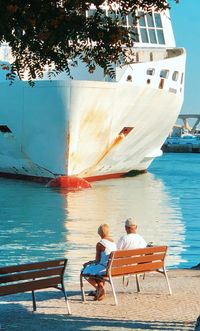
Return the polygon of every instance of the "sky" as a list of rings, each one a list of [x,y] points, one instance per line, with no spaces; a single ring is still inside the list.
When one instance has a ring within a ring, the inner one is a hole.
[[[175,39],[177,47],[185,47],[187,55],[186,66],[185,91],[184,103],[180,114],[200,114],[200,21],[199,17],[200,11],[200,0],[179,0],[179,4],[175,4],[174,0],[169,1],[171,8],[170,12],[174,33]]]

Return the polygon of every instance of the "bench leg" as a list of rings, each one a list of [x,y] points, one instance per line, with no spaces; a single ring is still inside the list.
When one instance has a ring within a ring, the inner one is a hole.
[[[169,291],[170,295],[172,295],[172,292],[168,277],[165,267],[164,266],[163,271],[164,275],[166,279]]]
[[[139,280],[139,276],[140,275],[136,274],[136,282],[137,292],[140,292],[140,287]]]
[[[80,285],[81,293],[82,301],[85,302],[86,300],[84,288],[83,283],[83,276],[84,275],[80,274]]]
[[[109,280],[112,290],[115,302],[116,305],[118,305],[118,300],[117,299],[115,290],[114,285],[112,279],[111,275],[110,277],[109,275]]]
[[[32,295],[33,307],[33,311],[36,311],[36,302],[35,295],[34,291],[32,291]]]
[[[62,289],[64,296],[68,311],[68,314],[71,315],[71,310],[69,304],[69,303],[65,289],[64,283],[60,284],[62,285]]]

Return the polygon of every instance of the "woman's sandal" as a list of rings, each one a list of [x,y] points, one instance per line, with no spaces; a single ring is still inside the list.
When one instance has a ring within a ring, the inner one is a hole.
[[[106,292],[104,288],[102,287],[100,287],[99,289],[98,287],[97,294],[94,299],[96,301],[100,301],[104,299],[106,295]]]

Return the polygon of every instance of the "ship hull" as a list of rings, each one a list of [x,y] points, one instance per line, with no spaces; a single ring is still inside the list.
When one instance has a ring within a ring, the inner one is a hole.
[[[27,82],[17,81],[10,86],[8,82],[2,82],[0,92],[1,100],[0,123],[0,173],[5,176],[20,177],[39,180],[46,180],[60,175],[65,176],[78,176],[92,180],[96,180],[144,172],[149,166],[155,157],[161,155],[160,149],[169,133],[180,111],[183,100],[183,93],[176,93],[176,89],[160,86],[160,76],[158,82],[151,86],[142,83],[136,79],[133,84],[122,79],[117,82],[74,80],[69,79],[48,81],[36,81],[35,87],[30,87]],[[176,59],[158,61],[160,67],[177,62],[181,71],[184,67],[185,55]],[[135,64],[133,68],[136,72],[141,68],[145,73],[149,65],[156,67],[156,63]]]
[[[69,127],[70,139],[68,153],[69,157],[68,162],[68,175],[78,175],[82,177],[104,176],[110,174],[116,174],[127,173],[131,171],[145,171],[155,157],[160,155],[159,151],[163,143],[179,113],[182,103],[182,98],[178,95],[161,90],[152,88],[132,86],[125,83],[113,84],[107,83],[107,85],[99,83],[80,82],[72,87],[72,99],[71,112],[72,116]],[[131,131],[126,135],[126,129]]]

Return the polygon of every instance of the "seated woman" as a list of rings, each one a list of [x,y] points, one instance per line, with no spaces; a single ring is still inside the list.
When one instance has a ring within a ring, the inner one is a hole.
[[[96,276],[100,276],[105,274],[106,268],[108,262],[109,254],[117,249],[115,244],[112,238],[110,238],[109,233],[109,226],[106,224],[101,224],[98,229],[98,233],[101,238],[101,239],[96,245],[96,257],[95,261],[89,262],[84,264],[84,267],[81,273],[87,275],[91,275],[91,277],[87,278],[87,280],[96,290],[96,294],[94,300],[103,300],[105,297],[105,287],[104,289],[105,282],[101,280],[98,280],[94,278],[92,278],[92,275]]]

